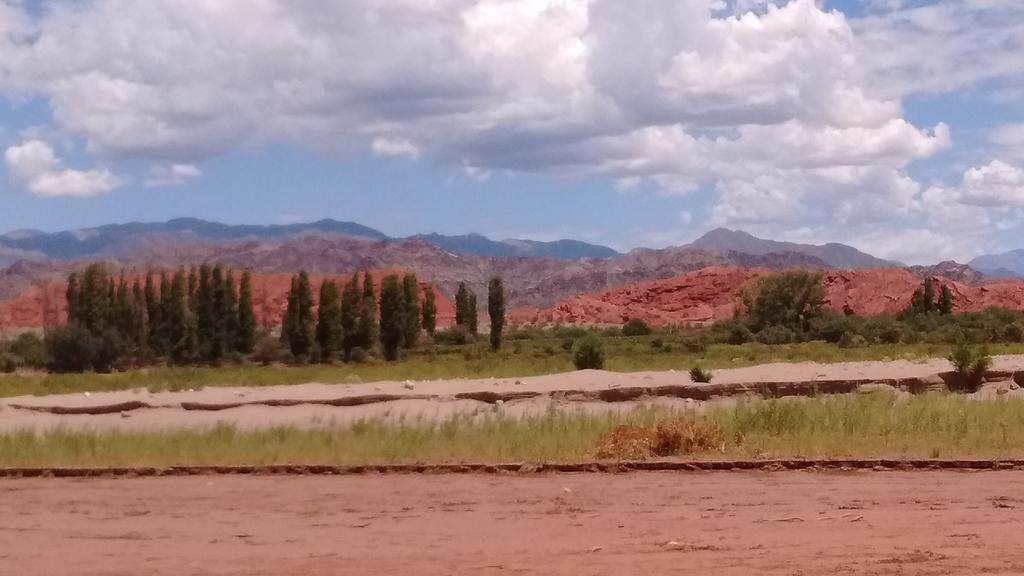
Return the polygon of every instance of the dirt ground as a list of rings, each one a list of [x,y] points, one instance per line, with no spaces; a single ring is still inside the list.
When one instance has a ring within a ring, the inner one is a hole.
[[[556,576],[651,574],[782,575],[946,575],[1024,573],[1024,500],[1020,493],[1024,472],[857,472],[729,472],[550,475],[538,476],[436,475],[320,477],[237,477],[219,476],[94,480],[35,479],[0,481],[0,573],[21,575],[135,576],[140,575],[353,575],[532,574]]]

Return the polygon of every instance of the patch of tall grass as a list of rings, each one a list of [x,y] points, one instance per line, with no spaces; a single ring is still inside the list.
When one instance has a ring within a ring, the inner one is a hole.
[[[686,457],[705,458],[889,458],[1024,457],[1024,398],[983,401],[952,395],[899,396],[888,392],[825,397],[743,401],[694,409],[639,408],[621,413],[592,413],[552,410],[544,414],[515,417],[502,415],[500,411],[454,417],[439,421],[423,418],[400,421],[366,420],[317,428],[282,427],[258,430],[244,430],[224,425],[203,429],[155,432],[52,430],[41,432],[17,432],[0,435],[0,466],[6,467],[324,464],[447,463],[478,462],[558,462],[588,460],[597,455],[601,438],[619,426],[655,426],[659,423],[683,420],[706,424],[720,431],[721,444]]]

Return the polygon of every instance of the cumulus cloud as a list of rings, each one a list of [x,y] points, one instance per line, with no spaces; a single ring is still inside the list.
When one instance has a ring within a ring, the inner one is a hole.
[[[202,173],[196,166],[189,164],[173,164],[158,166],[151,169],[149,178],[145,181],[145,186],[149,188],[176,186],[181,185],[195,178],[198,178]]]
[[[64,168],[61,162],[50,145],[40,140],[28,140],[17,145],[9,147],[5,152],[5,161],[10,174],[31,193],[43,197],[90,197],[109,193],[121,185],[121,180],[110,171],[97,169],[85,171]]]
[[[150,176],[149,185],[173,185],[198,176],[197,164],[240,147],[282,142],[310,146],[338,154],[356,151],[437,162],[482,183],[495,173],[583,174],[614,179],[623,190],[649,184],[665,193],[687,194],[703,186],[716,192],[711,211],[713,224],[757,227],[775,235],[798,229],[821,230],[831,240],[869,238],[878,224],[912,221],[930,213],[924,188],[908,176],[906,167],[952,145],[947,125],[915,126],[904,117],[902,99],[916,92],[949,90],[999,78],[1008,91],[1022,72],[1020,54],[1022,4],[1014,0],[955,0],[922,7],[897,0],[873,1],[873,15],[855,21],[812,0],[395,0],[215,2],[196,0],[97,0],[55,3],[32,19],[11,0],[0,0],[0,92],[48,100],[57,130],[84,140],[89,151],[108,159],[144,159],[166,167]]]

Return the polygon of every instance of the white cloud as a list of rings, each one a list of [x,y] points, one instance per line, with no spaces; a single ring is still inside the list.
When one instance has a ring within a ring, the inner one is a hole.
[[[402,156],[414,159],[419,158],[420,152],[419,147],[407,139],[378,137],[373,140],[371,147],[374,153],[383,156]]]
[[[966,170],[959,198],[964,204],[993,207],[1001,207],[1009,205],[1024,206],[1024,169],[1009,164],[1000,160],[995,160],[987,165]]]
[[[32,194],[44,197],[68,196],[73,197],[90,197],[109,193],[121,185],[121,180],[108,170],[92,170],[84,171],[64,168],[49,144],[40,140],[28,140],[5,150],[5,161],[10,174]]]
[[[199,177],[202,173],[196,166],[189,164],[173,164],[157,166],[151,169],[149,178],[144,182],[147,188],[165,187],[182,185],[188,181]]]
[[[165,167],[150,175],[147,185],[171,185],[199,176],[194,164],[242,147],[281,142],[309,146],[335,154],[371,149],[376,155],[428,159],[476,181],[516,172],[602,176],[618,182],[621,188],[685,194],[704,187],[715,191],[710,217],[713,224],[741,226],[776,235],[806,229],[824,239],[872,242],[883,228],[913,230],[938,218],[929,190],[908,176],[907,167],[953,145],[947,125],[915,126],[904,117],[903,98],[919,92],[942,92],[994,81],[1005,94],[1013,94],[1023,76],[1024,3],[1014,0],[953,0],[916,8],[900,0],[871,0],[872,16],[853,20],[812,0],[394,0],[214,2],[199,0],[98,0],[54,3],[33,19],[9,0],[0,0],[0,92],[46,99],[59,132],[85,141],[89,151],[107,160],[143,159]],[[975,187],[957,185],[949,194],[960,205],[994,186],[987,182]],[[1000,147],[1015,132],[1009,127],[992,137]],[[102,182],[103,171],[80,172]]]

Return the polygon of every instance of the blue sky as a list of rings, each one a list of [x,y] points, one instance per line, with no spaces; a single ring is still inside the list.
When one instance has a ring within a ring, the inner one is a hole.
[[[719,225],[781,239],[846,242],[883,256],[922,263],[1022,247],[1020,217],[1024,211],[1024,70],[1019,57],[1024,35],[1024,6],[1014,1],[760,0],[616,3],[609,0],[449,0],[431,3],[359,0],[319,12],[312,3],[266,2],[262,10],[212,9],[201,2],[184,14],[172,2],[131,0],[35,1],[0,0],[0,231],[32,227],[50,231],[119,222],[192,216],[231,223],[287,223],[328,217],[356,221],[393,235],[480,232],[496,238],[575,238],[625,248],[682,244]]]

